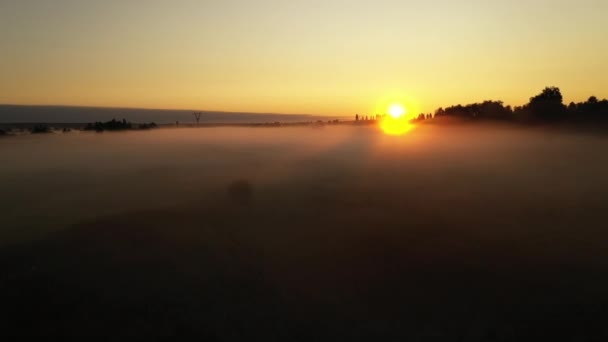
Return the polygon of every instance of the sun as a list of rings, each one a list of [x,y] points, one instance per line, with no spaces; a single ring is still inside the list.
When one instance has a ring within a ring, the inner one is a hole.
[[[388,114],[383,117],[380,123],[380,127],[384,132],[385,134],[392,135],[401,135],[405,134],[413,129],[414,125],[410,123],[406,116],[406,111],[405,107],[400,104],[391,104],[388,109]]]
[[[402,105],[398,104],[391,104],[388,110],[389,115],[395,119],[397,119],[403,116],[406,112],[405,108]]]

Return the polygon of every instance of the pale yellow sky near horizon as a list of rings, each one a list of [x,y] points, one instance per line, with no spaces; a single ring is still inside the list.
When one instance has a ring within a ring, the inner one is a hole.
[[[547,86],[560,86],[566,102],[581,101],[592,95],[608,98],[608,19],[608,0],[557,1],[440,0],[418,1],[397,0],[353,1],[330,0],[172,1],[5,0],[0,2],[0,103],[108,106],[341,115],[384,112],[390,102],[401,102],[412,112],[430,112],[441,106],[492,99],[519,106]]]

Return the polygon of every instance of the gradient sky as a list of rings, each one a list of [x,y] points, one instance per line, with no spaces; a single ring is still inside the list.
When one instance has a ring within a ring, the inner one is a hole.
[[[608,98],[608,0],[469,0],[349,0],[241,0],[194,1],[78,0],[0,0],[0,103],[89,105],[322,114],[334,115],[381,112],[388,102],[403,102],[412,111],[431,111],[440,106],[492,99],[502,100],[513,105],[523,104],[545,86],[559,86],[567,102],[585,100],[591,95]]]

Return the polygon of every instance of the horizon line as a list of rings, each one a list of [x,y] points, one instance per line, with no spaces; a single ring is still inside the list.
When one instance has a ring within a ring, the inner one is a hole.
[[[9,103],[0,103],[0,106],[31,107],[44,107],[67,108],[77,108],[100,109],[131,110],[146,110],[150,111],[154,110],[159,111],[172,111],[195,112],[226,114],[241,114],[264,115],[283,115],[304,116],[317,117],[321,116],[326,117],[342,117],[351,116],[355,114],[321,114],[299,113],[262,112],[232,111],[221,110],[197,109],[160,108],[146,107],[118,106],[107,106],[85,105],[61,104],[31,104]]]

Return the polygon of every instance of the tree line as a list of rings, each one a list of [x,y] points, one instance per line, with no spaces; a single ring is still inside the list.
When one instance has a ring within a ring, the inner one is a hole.
[[[420,114],[416,120],[418,121],[430,119],[444,119],[448,118],[471,121],[478,120],[511,121],[513,122],[536,123],[569,122],[594,124],[599,123],[608,124],[608,99],[598,100],[596,96],[591,96],[587,101],[576,103],[572,102],[566,106],[563,102],[563,97],[558,87],[546,87],[541,93],[530,98],[529,102],[522,106],[513,107],[506,105],[501,101],[487,101],[465,105],[458,105],[437,109],[434,114]]]
[[[114,119],[106,122],[102,122],[88,123],[84,128],[84,130],[94,130],[98,132],[109,131],[129,130],[136,129],[149,129],[158,127],[156,123],[152,122],[135,125],[123,118],[122,120],[118,120]]]

